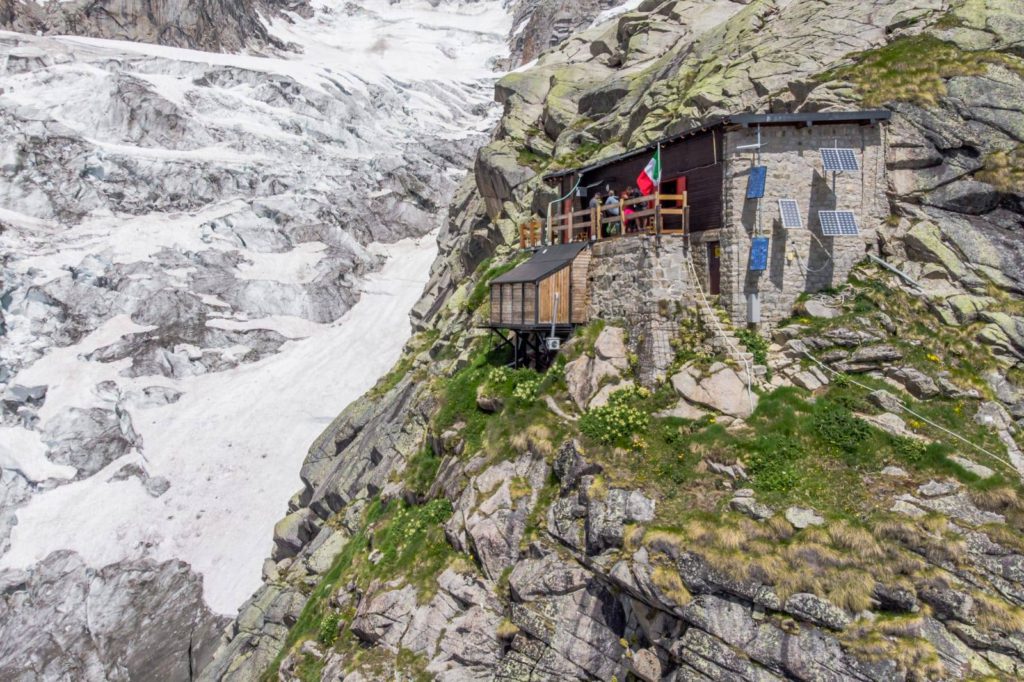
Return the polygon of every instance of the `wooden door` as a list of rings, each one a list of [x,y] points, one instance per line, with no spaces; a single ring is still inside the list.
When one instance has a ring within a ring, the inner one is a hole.
[[[709,291],[711,295],[720,295],[720,278],[721,256],[720,241],[707,242],[708,281]]]

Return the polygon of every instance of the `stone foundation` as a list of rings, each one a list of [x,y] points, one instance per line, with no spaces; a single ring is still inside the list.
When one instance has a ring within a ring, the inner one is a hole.
[[[677,333],[681,320],[697,313],[689,273],[685,260],[685,239],[679,235],[662,236],[660,247],[654,237],[638,236],[595,243],[589,271],[589,318],[623,323],[628,332],[631,351],[637,354],[638,376],[642,384],[650,386],[665,373],[676,354],[670,342]]]

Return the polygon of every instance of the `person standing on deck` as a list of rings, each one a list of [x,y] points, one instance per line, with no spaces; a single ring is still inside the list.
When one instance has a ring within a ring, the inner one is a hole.
[[[631,226],[629,225],[628,221],[635,211],[631,206],[623,207],[622,214],[623,233],[634,231],[636,227],[635,224]],[[632,189],[627,188],[620,194],[620,200],[624,202],[633,198],[634,196]]]
[[[610,186],[608,189],[608,195],[604,203],[605,208],[604,215],[608,217],[617,217],[619,214],[619,200],[615,192],[611,191]],[[616,234],[621,233],[620,228],[613,223],[608,226],[607,234]]]

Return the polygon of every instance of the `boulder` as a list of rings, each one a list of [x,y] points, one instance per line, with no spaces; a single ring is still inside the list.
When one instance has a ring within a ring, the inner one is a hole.
[[[707,412],[691,404],[684,400],[680,400],[674,407],[656,413],[655,416],[661,418],[675,418],[686,419],[695,421],[707,416]]]
[[[520,546],[529,515],[537,501],[537,493],[543,486],[548,474],[548,468],[543,458],[535,458],[528,453],[512,461],[501,462],[484,470],[470,481],[454,505],[454,513],[445,526],[446,537],[456,549],[474,554],[479,561],[484,574],[495,581],[504,570],[513,565],[519,556]]]
[[[953,481],[938,481],[932,480],[918,487],[918,494],[929,498],[950,495],[954,493],[960,488],[959,484]]]
[[[822,386],[822,382],[818,380],[815,375],[808,371],[802,371],[795,374],[791,377],[791,382],[798,387],[811,391],[816,390]]]
[[[995,475],[995,471],[988,467],[975,462],[959,455],[949,455],[949,459],[966,470],[976,475],[980,478],[985,479],[989,478]]]
[[[987,213],[997,207],[1000,201],[1000,192],[992,185],[974,180],[962,179],[944,185],[924,195],[923,202],[928,205],[955,212],[976,215]]]
[[[7,387],[3,394],[2,400],[6,403],[20,404],[41,405],[45,399],[48,387],[47,385],[27,386],[14,384]]]
[[[501,410],[503,406],[503,402],[500,397],[488,394],[485,389],[485,386],[481,385],[477,390],[476,403],[478,409],[488,414],[495,413]]]
[[[903,408],[902,401],[890,392],[884,389],[880,389],[869,394],[868,399],[874,404],[884,410],[894,413],[900,412]]]
[[[840,371],[854,373],[871,371],[883,365],[902,360],[904,354],[901,350],[894,346],[887,344],[879,344],[860,347],[844,360],[835,363],[834,367]]]
[[[417,604],[417,592],[414,586],[408,585],[402,588],[383,592],[371,598],[366,596],[360,603],[350,627],[352,633],[362,641],[372,644],[378,643],[391,650],[397,652],[398,645],[410,622]]]
[[[924,221],[918,223],[911,228],[904,237],[904,241],[908,256],[916,260],[927,263],[939,263],[955,278],[962,279],[968,275],[967,269],[957,253],[944,243],[942,239],[942,234],[938,227],[932,222]]]
[[[662,665],[653,647],[639,650],[635,652],[630,660],[630,668],[632,672],[637,678],[643,682],[661,682],[662,678]]]
[[[915,612],[919,610],[917,598],[913,591],[898,585],[888,585],[881,583],[876,583],[873,589],[872,596],[884,610],[902,612]]]
[[[940,394],[940,388],[933,379],[922,371],[912,367],[902,367],[885,370],[886,377],[902,385],[910,394],[919,399],[926,399],[934,397]]]
[[[521,602],[530,601],[540,598],[568,594],[585,587],[589,579],[588,572],[577,565],[564,562],[558,556],[556,552],[539,559],[531,559],[518,562],[509,575],[509,589],[514,599]]]
[[[590,401],[589,406],[590,409],[607,405],[610,397],[614,393],[620,390],[634,387],[635,383],[631,379],[614,384],[607,384],[602,387]]]
[[[629,368],[628,353],[625,342],[625,330],[619,327],[605,327],[599,334],[595,342],[594,349],[596,357],[607,362],[620,371],[624,371]]]
[[[273,558],[279,561],[285,558],[295,556],[314,536],[319,520],[311,508],[303,508],[285,516],[274,526],[274,547],[272,553]]]
[[[905,438],[912,438],[922,440],[926,440],[914,432],[910,429],[904,419],[897,415],[889,412],[886,412],[879,415],[871,415],[856,413],[856,416],[862,419],[872,425],[894,436]]]
[[[729,504],[730,508],[740,513],[742,513],[756,520],[764,520],[769,518],[774,515],[774,510],[768,506],[758,502],[752,497],[734,497]]]
[[[710,368],[709,373],[703,377],[697,369],[691,366],[674,375],[671,380],[677,392],[689,402],[705,406],[727,415],[743,419],[749,416],[757,406],[758,396],[748,391],[748,386],[739,373],[724,364],[718,363]]]
[[[910,495],[901,495],[897,499],[893,509],[912,516],[922,516],[928,511],[940,513],[962,522],[976,526],[987,524],[1003,524],[1006,520],[1003,515],[979,509],[974,503],[966,492],[961,491],[954,494],[934,497],[924,497],[916,498]]]
[[[588,463],[581,455],[578,442],[574,440],[566,440],[557,452],[553,464],[553,471],[562,484],[563,489],[573,488],[582,476],[598,474],[602,471],[602,467],[597,464]]]
[[[578,407],[585,410],[605,379],[613,379],[620,376],[620,372],[611,361],[600,358],[584,355],[566,364],[565,376],[568,392]]]
[[[811,509],[793,506],[788,508],[785,512],[785,517],[787,521],[797,529],[804,529],[813,526],[822,526],[826,520]]]
[[[842,311],[821,301],[814,299],[810,299],[804,303],[804,309],[808,316],[815,318],[832,319],[837,317],[842,314]]]
[[[841,630],[852,621],[849,614],[826,600],[809,593],[797,593],[790,596],[786,601],[783,610],[797,617],[834,630]]]
[[[624,535],[624,524],[630,522],[648,522],[654,519],[655,502],[638,491],[631,491],[617,488],[609,490],[604,499],[589,499],[587,505],[587,513],[585,521],[586,545],[588,553],[597,554],[609,548],[617,548],[622,546]]]
[[[1006,409],[999,403],[992,401],[986,401],[980,405],[974,417],[975,422],[979,424],[993,429],[997,431],[1008,430],[1012,427],[1014,423],[1012,418]]]

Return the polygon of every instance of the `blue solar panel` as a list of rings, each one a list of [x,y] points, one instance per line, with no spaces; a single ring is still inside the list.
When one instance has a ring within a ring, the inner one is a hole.
[[[751,247],[749,269],[752,271],[763,271],[767,270],[769,243],[769,238],[765,237],[754,237],[751,242]]]
[[[748,183],[746,197],[747,199],[762,198],[765,193],[765,185],[767,170],[767,166],[755,166],[751,168],[748,178]]]

